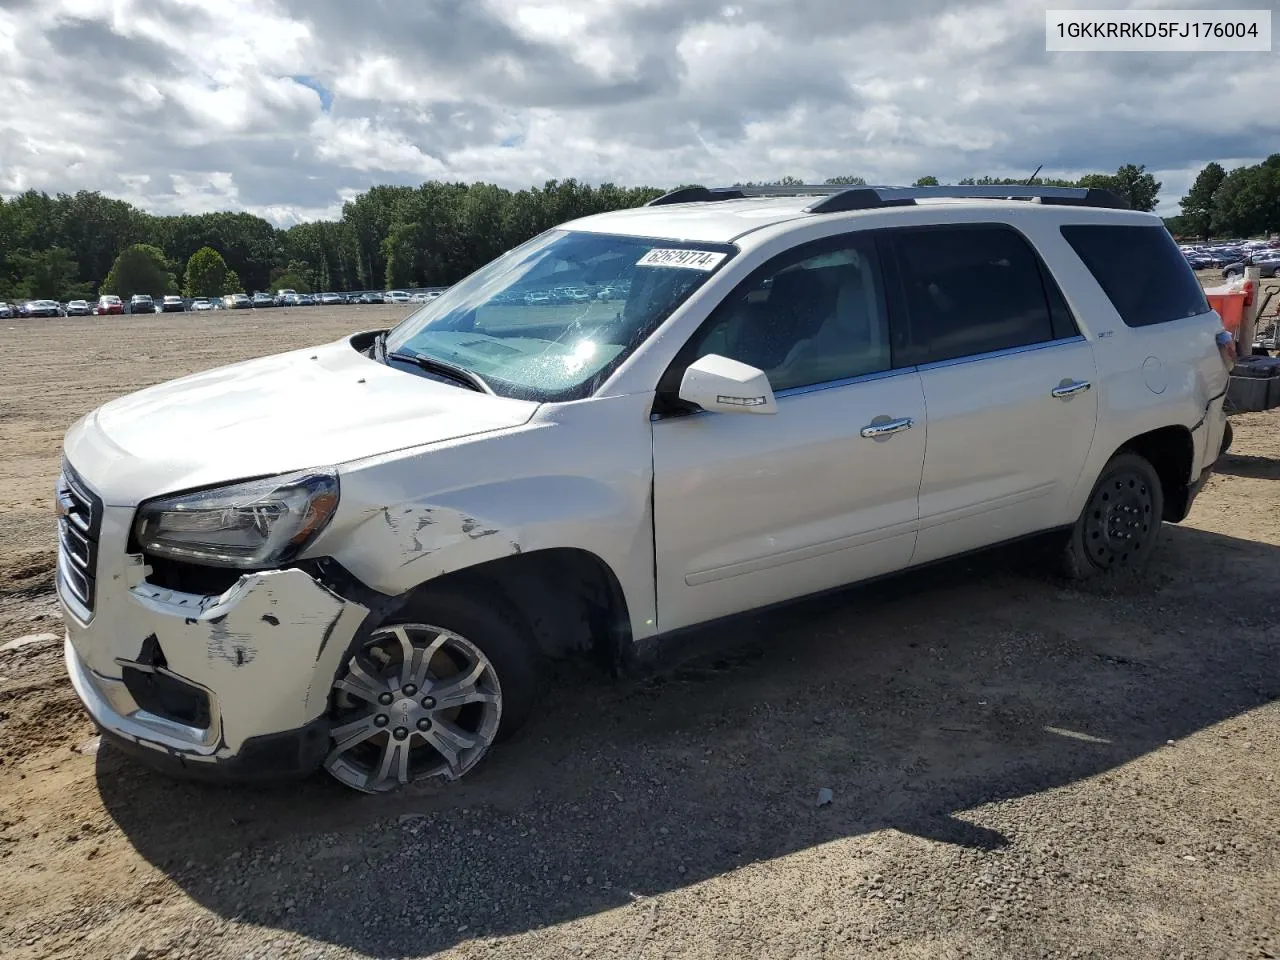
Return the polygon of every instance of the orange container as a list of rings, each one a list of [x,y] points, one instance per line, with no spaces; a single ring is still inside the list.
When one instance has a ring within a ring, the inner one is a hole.
[[[1206,297],[1211,307],[1219,314],[1224,326],[1232,335],[1238,339],[1245,304],[1246,294],[1242,291],[1234,293],[1219,294],[1207,293]]]

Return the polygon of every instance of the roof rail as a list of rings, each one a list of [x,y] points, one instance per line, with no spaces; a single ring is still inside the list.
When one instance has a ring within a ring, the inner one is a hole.
[[[822,185],[708,188],[704,187],[685,187],[651,200],[649,205],[661,205],[741,199],[749,197],[812,196],[819,198],[804,208],[808,213],[835,213],[915,204],[917,200],[937,198],[966,199],[1024,200],[1051,205],[1068,205],[1130,210],[1130,204],[1115,192],[1103,189],[1022,185],[982,185],[925,187]]]

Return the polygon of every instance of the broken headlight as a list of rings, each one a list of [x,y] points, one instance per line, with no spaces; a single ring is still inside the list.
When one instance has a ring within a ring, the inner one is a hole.
[[[295,558],[322,530],[335,512],[340,494],[337,472],[325,469],[263,479],[148,501],[140,506],[134,524],[135,539],[144,552],[199,564],[243,568],[267,568]]]

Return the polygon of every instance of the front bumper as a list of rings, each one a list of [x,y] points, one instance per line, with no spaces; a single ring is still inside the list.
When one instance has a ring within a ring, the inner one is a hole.
[[[141,558],[123,552],[130,509],[107,507],[97,554],[97,584],[91,612],[58,580],[58,592],[66,625],[65,660],[71,683],[89,714],[110,741],[163,767],[230,778],[304,774],[318,767],[327,748],[329,692],[349,645],[369,610],[334,593],[300,569],[246,573],[221,595],[205,596],[166,589],[147,583]]]

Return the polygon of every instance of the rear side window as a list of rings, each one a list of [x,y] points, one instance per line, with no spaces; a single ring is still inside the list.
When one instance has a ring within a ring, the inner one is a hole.
[[[1066,225],[1061,228],[1062,234],[1091,272],[1127,326],[1140,327],[1201,315],[1210,311],[1202,287],[1168,231],[1163,226],[1113,225]]]
[[[998,226],[965,226],[904,230],[895,236],[903,288],[911,321],[913,339],[924,351],[923,363],[950,360],[1055,340],[1055,325],[1038,259],[1026,241],[1012,229]],[[1070,322],[1066,316],[1057,319],[1064,326]]]

